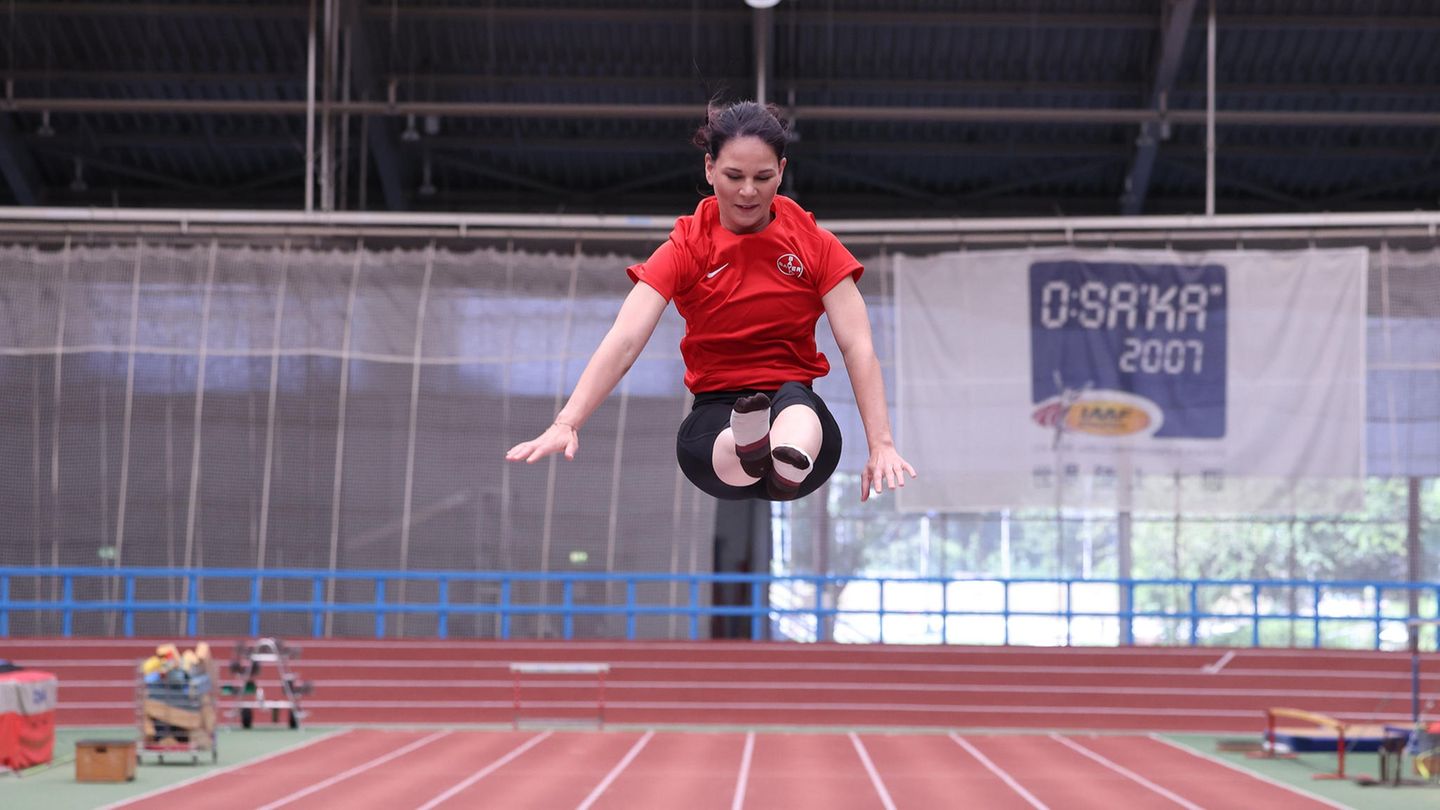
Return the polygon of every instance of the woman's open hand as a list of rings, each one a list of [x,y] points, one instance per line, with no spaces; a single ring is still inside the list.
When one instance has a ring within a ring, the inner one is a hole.
[[[887,486],[891,490],[905,486],[905,472],[912,478],[917,476],[915,469],[899,455],[893,446],[888,445],[872,450],[862,476],[862,490],[860,501],[866,501],[872,493],[879,496]]]
[[[574,426],[557,422],[551,424],[544,432],[534,439],[517,444],[507,452],[505,458],[509,461],[522,461],[533,463],[555,453],[563,452],[566,460],[572,460],[579,448],[578,432]]]

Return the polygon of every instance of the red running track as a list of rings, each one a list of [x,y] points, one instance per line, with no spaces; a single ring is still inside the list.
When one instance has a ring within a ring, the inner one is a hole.
[[[295,640],[304,651],[294,668],[317,687],[305,703],[310,723],[509,723],[513,718],[511,661],[586,661],[610,663],[606,715],[609,722],[641,724],[744,724],[930,726],[953,728],[1060,728],[1080,730],[1259,732],[1266,707],[1285,706],[1323,713],[1348,722],[1408,722],[1411,686],[1409,655],[1389,652],[1266,649],[1148,648],[921,647],[767,643],[409,641],[405,640]],[[6,658],[59,675],[61,724],[128,724],[134,720],[134,665],[163,640],[7,639],[0,646]],[[594,717],[594,681],[569,677],[527,677],[524,683],[525,711],[547,719]],[[1440,699],[1440,655],[1424,655],[1422,704]],[[211,638],[211,647],[224,656],[234,641]]]
[[[1260,807],[1293,810],[1336,805],[1261,779],[1157,739],[1140,735],[1091,736],[802,733],[405,731],[368,729],[347,731],[270,758],[111,806],[129,808],[203,807],[208,808],[417,808],[499,807],[534,810],[614,810],[639,807],[683,808],[687,810],[789,810],[800,806],[834,810],[967,807],[1032,810]]]

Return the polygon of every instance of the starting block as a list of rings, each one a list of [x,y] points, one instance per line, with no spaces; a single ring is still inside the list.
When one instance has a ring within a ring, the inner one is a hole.
[[[605,711],[605,682],[611,666],[607,663],[589,662],[512,662],[509,667],[512,678],[513,712],[512,726],[516,729],[520,727],[524,702],[522,698],[522,679],[528,676],[561,676],[573,679],[559,684],[563,687],[571,686],[577,676],[582,679],[596,678],[595,721],[600,728],[604,727]],[[547,723],[575,722],[570,718],[551,718],[531,721]],[[571,707],[575,704],[562,704],[558,707]],[[552,688],[557,684],[546,684]]]

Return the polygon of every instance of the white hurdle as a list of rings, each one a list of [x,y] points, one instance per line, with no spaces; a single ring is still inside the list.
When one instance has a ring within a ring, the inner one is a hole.
[[[554,675],[577,676],[593,675],[597,678],[596,718],[598,727],[603,728],[605,720],[605,682],[610,670],[609,663],[591,662],[512,662],[509,666],[512,678],[513,716],[512,727],[516,729],[520,727],[523,702],[521,690],[522,676],[539,675]]]

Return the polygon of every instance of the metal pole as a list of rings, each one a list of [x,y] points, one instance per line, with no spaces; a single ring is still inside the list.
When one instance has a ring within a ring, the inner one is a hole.
[[[1117,518],[1117,578],[1123,581],[1133,580],[1133,518],[1134,482],[1133,473],[1128,459],[1123,465],[1118,489]],[[1133,605],[1131,600],[1132,590],[1117,584],[1120,608],[1122,616],[1118,641],[1122,645],[1129,646],[1133,644],[1134,628]]]
[[[1205,210],[1206,216],[1214,216],[1216,212],[1215,207],[1215,154],[1216,146],[1215,135],[1216,57],[1216,0],[1210,0],[1207,27],[1207,98],[1206,121],[1206,193]]]
[[[350,134],[350,113],[346,112],[341,116],[337,164],[339,170],[338,193],[338,205],[332,202],[332,210],[347,208],[349,192],[349,181],[350,163],[349,156]],[[337,49],[343,46],[343,55],[340,72],[340,95],[342,103],[350,101],[351,91],[351,75],[353,71],[352,37],[353,31],[352,27],[344,22],[343,13],[337,23]]]
[[[1407,482],[1407,580],[1412,586],[1408,593],[1408,614],[1413,619],[1419,618],[1419,596],[1418,585],[1423,581],[1424,561],[1424,550],[1421,538],[1422,505],[1421,500],[1421,479],[1417,476],[1410,476]],[[1408,625],[1410,646],[1413,652],[1419,649],[1421,628],[1417,625]]]
[[[314,144],[316,72],[316,0],[310,0],[307,54],[306,135],[306,145],[304,179],[305,184],[304,197],[304,211],[309,212],[314,211]]]
[[[756,8],[752,16],[754,29],[753,34],[753,44],[755,52],[756,89],[755,100],[762,105],[767,103],[772,24],[773,19],[771,8]]]
[[[335,100],[334,88],[337,70],[336,65],[335,32],[337,27],[336,0],[325,0],[323,20],[324,33],[323,46],[324,62],[321,87],[320,130],[321,139],[320,156],[320,206],[323,211],[334,211],[334,127],[331,107]]]

